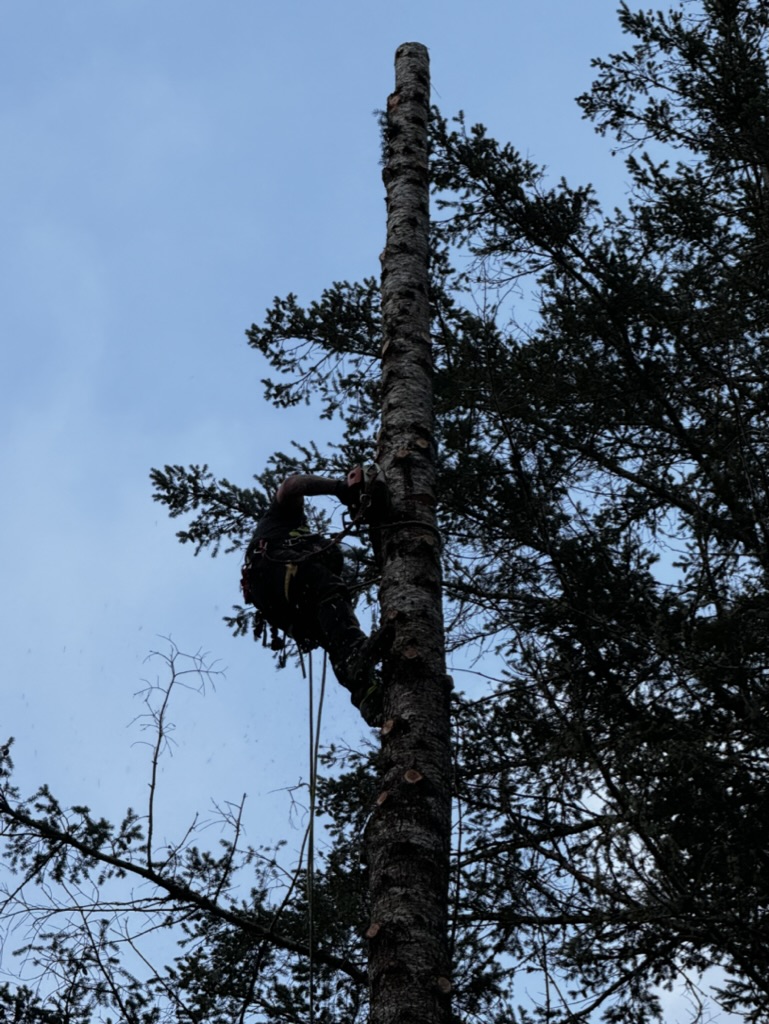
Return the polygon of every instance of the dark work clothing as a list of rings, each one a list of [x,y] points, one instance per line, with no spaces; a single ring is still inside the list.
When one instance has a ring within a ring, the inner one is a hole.
[[[305,513],[300,503],[296,503],[292,508],[291,503],[278,503],[273,501],[259,521],[250,547],[262,540],[273,542],[298,536],[310,534]]]
[[[359,683],[350,667],[366,638],[354,613],[349,593],[341,577],[343,558],[338,545],[321,536],[309,534],[303,512],[287,503],[273,502],[261,520],[247,551],[244,576],[250,600],[270,623],[290,635],[304,648],[320,646],[327,651],[335,674],[341,684],[354,693]]]

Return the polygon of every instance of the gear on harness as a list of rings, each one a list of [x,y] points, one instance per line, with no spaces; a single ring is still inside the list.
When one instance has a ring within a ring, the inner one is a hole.
[[[326,651],[337,679],[351,694],[351,699],[369,725],[381,722],[381,683],[374,667],[383,654],[382,637],[369,638],[362,630],[354,612],[349,592],[342,578],[343,555],[338,542],[346,531],[330,539],[309,532],[304,511],[304,497],[325,494],[334,495],[352,511],[355,520],[368,522],[374,506],[375,487],[366,483],[366,476],[359,466],[342,482],[306,474],[286,478],[260,522],[247,550],[241,581],[245,601],[255,605],[266,623],[292,637],[303,651],[319,645]],[[383,507],[381,487],[377,507]]]

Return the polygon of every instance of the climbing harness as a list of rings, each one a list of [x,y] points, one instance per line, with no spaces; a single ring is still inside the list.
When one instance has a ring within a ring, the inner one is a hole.
[[[249,601],[248,573],[251,567],[253,557],[261,557],[273,562],[282,562],[290,565],[321,557],[339,544],[359,525],[365,522],[368,526],[381,525],[376,520],[386,520],[390,510],[389,493],[381,467],[373,462],[365,472],[359,464],[348,473],[346,482],[349,494],[347,505],[352,514],[348,522],[343,516],[343,528],[326,540],[304,528],[293,531],[274,543],[274,549],[286,555],[271,553],[272,544],[266,539],[261,539],[255,551],[246,558],[241,577],[241,587],[245,599]]]
[[[252,572],[257,559],[285,566],[281,592],[287,606],[291,603],[291,585],[303,563],[328,557],[333,550],[338,551],[342,541],[364,522],[368,525],[376,562],[381,565],[381,531],[390,514],[390,499],[383,472],[377,463],[373,463],[365,470],[359,464],[349,472],[346,479],[347,495],[345,501],[351,514],[350,520],[343,517],[342,529],[326,539],[304,527],[292,530],[289,535],[272,541],[266,538],[260,539],[253,550],[249,549],[241,571],[241,589],[245,603],[257,605],[252,588]],[[263,638],[266,645],[266,626],[270,624],[271,634],[269,645],[273,650],[283,651],[286,643],[280,640],[275,626],[269,623],[269,616],[260,610],[254,617],[254,635],[256,639]],[[303,640],[295,637],[301,650]],[[341,566],[331,570],[341,572]],[[305,650],[314,645],[305,644]]]

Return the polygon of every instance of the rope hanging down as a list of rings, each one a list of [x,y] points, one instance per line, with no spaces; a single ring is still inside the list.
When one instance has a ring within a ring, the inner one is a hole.
[[[309,965],[309,1024],[314,1024],[315,1016],[314,993],[314,916],[313,912],[314,854],[314,825],[316,809],[316,787],[322,713],[326,682],[327,656],[324,652],[320,691],[316,718],[315,708],[312,652],[308,654],[309,762],[309,818],[307,834],[307,873],[308,935]]]

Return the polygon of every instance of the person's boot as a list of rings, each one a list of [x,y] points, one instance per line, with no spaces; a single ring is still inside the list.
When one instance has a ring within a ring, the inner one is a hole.
[[[347,658],[346,671],[351,680],[356,680],[355,687],[357,689],[362,685],[361,680],[366,680],[372,672],[374,668],[383,658],[392,641],[393,633],[392,626],[388,624],[375,631],[369,636],[356,643]]]
[[[381,726],[383,722],[383,686],[378,674],[371,670],[367,680],[361,682],[357,689],[351,692],[351,702],[360,712],[365,722],[370,726],[374,727]]]
[[[365,721],[372,726],[381,725],[383,720],[383,687],[381,679],[374,666],[381,661],[392,641],[393,633],[392,626],[388,624],[375,631],[356,646],[346,659],[345,672],[351,684],[351,699],[354,706],[358,707]]]

